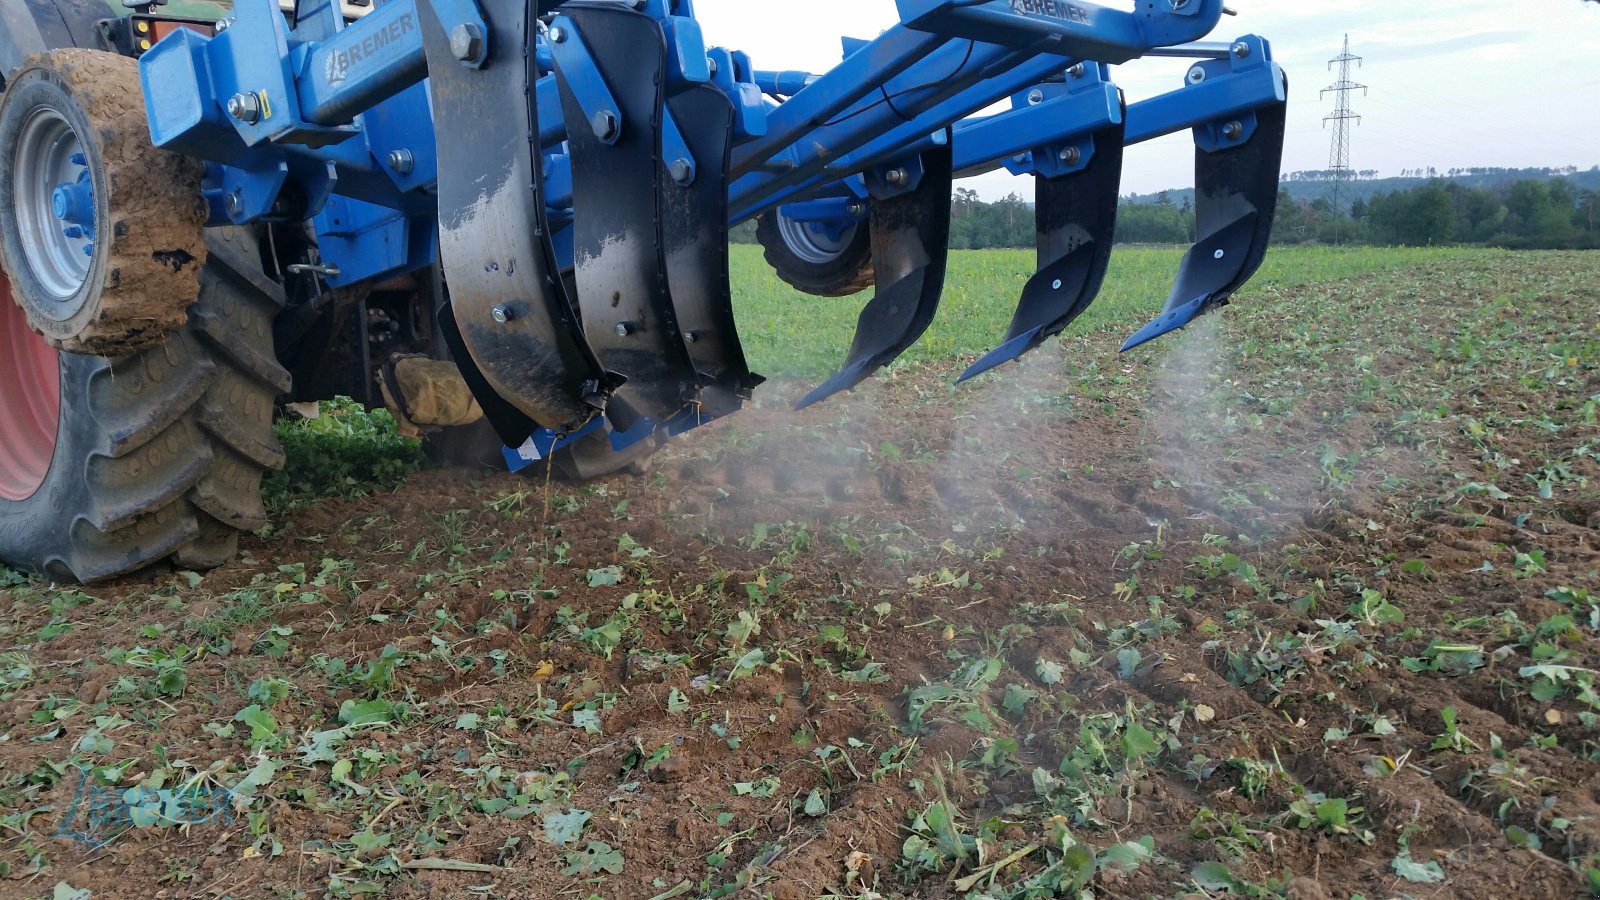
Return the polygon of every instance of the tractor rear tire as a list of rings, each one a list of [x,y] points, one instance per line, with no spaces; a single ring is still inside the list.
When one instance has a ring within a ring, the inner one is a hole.
[[[875,279],[869,228],[864,222],[855,224],[837,240],[830,240],[805,224],[783,217],[777,209],[760,215],[757,220],[757,239],[763,248],[765,257],[780,279],[802,292],[816,296],[839,297],[856,294],[874,285]]]
[[[140,570],[166,560],[191,570],[217,566],[234,556],[239,532],[257,529],[268,520],[259,489],[264,471],[282,466],[283,453],[272,431],[275,399],[290,388],[290,379],[273,354],[271,323],[284,302],[281,288],[263,274],[259,244],[246,228],[208,230],[209,261],[200,274],[199,298],[189,310],[186,324],[160,346],[113,358],[59,352],[32,331],[0,275],[0,562],[58,581],[93,582]]]

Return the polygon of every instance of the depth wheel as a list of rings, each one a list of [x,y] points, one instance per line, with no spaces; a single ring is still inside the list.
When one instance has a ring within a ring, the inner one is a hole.
[[[832,297],[853,295],[873,286],[875,280],[869,228],[865,222],[856,222],[835,237],[816,224],[789,219],[774,209],[757,218],[757,239],[763,248],[765,258],[781,280],[807,294]]]
[[[257,529],[268,520],[259,492],[263,472],[282,465],[283,454],[272,432],[274,401],[291,383],[273,355],[271,323],[283,303],[281,289],[262,274],[260,248],[249,231],[229,228],[208,231],[211,256],[199,280],[199,296],[182,327],[158,348],[111,358],[59,352],[31,330],[13,299],[11,283],[0,278],[0,482],[0,562],[59,581],[93,582],[138,570],[168,559],[188,568],[210,568],[233,557],[239,531]]]
[[[14,300],[27,312],[29,325],[53,346],[74,353],[118,355],[157,346],[186,322],[186,311],[198,294],[198,274],[206,255],[202,233],[205,217],[198,163],[151,146],[136,61],[110,53],[79,49],[59,49],[32,57],[7,80],[0,102],[0,261],[10,276]]]

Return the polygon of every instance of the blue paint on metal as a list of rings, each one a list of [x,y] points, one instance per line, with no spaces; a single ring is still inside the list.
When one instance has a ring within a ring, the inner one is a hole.
[[[93,238],[95,230],[94,199],[92,182],[86,169],[75,181],[59,183],[53,190],[51,196],[52,214],[63,223],[63,228],[76,227],[81,228],[81,233]]]
[[[1183,328],[1204,312],[1208,298],[1203,296],[1170,308],[1134,334],[1122,345],[1121,350],[1126,351],[1173,331]]]
[[[633,8],[657,21],[667,51],[666,94],[712,83],[734,102],[729,221],[740,222],[773,208],[835,236],[865,220],[870,199],[895,197],[916,188],[923,154],[949,141],[958,174],[1004,169],[1057,179],[1083,170],[1098,152],[1091,135],[1120,121],[1124,108],[1107,66],[1148,54],[1197,59],[1182,87],[1126,108],[1126,144],[1192,128],[1197,146],[1213,153],[1250,143],[1257,131],[1256,110],[1282,101],[1286,85],[1266,40],[1250,34],[1227,44],[1195,44],[1218,24],[1224,0],[1191,0],[1128,12],[1067,0],[896,0],[901,21],[872,40],[842,39],[843,62],[824,73],[755,70],[746,53],[707,47],[690,0],[643,0]],[[301,0],[293,30],[272,2],[238,3],[228,29],[211,38],[181,28],[141,57],[141,75],[154,143],[210,162],[204,190],[214,224],[300,216],[313,220],[324,260],[339,269],[334,286],[387,277],[435,262],[437,159],[418,16],[436,15],[446,33],[489,34],[476,0],[391,0],[347,24],[334,0]],[[625,128],[658,129],[661,164],[676,177],[694,180],[700,167],[667,109],[657,121],[625,122],[579,28],[553,3],[540,1],[532,9],[557,14],[540,27],[532,48],[466,41],[463,66],[529,65],[544,157],[542,194],[558,263],[572,264],[572,179],[560,87],[570,90],[604,142],[613,143]],[[621,432],[598,418],[578,434],[537,433],[531,446],[542,456],[603,428],[619,450],[660,430],[676,433],[707,422],[704,412],[692,403],[663,421],[640,420]],[[64,183],[53,198],[65,227],[93,229],[91,197]],[[1136,335],[1129,346],[1186,324],[1207,305],[1175,296],[1167,312]],[[986,356],[997,365],[1035,343],[1025,332]],[[1009,97],[1013,108],[994,116],[979,112]]]
[[[570,434],[561,434],[549,429],[537,429],[521,447],[502,447],[502,453],[510,472],[520,472],[544,460],[548,460],[553,454],[570,445],[602,431],[606,427],[603,419],[596,417],[582,428]]]
[[[561,76],[593,128],[596,138],[606,145],[615,145],[625,128],[648,127],[649,123],[624,122],[621,117],[621,108],[594,62],[592,55],[577,26],[570,18],[558,16],[551,24],[548,33],[553,57]],[[559,105],[551,110],[553,119],[560,122]]]

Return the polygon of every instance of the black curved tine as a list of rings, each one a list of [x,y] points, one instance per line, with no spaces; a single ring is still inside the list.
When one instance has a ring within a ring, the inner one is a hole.
[[[430,64],[430,83],[439,161],[438,192],[441,261],[460,338],[482,379],[474,387],[491,389],[504,403],[486,402],[485,407],[511,405],[538,424],[558,430],[575,430],[588,421],[622,380],[604,369],[586,339],[559,279],[542,190],[542,157],[535,142],[539,129],[528,67],[534,65],[533,56],[515,52],[477,70],[461,65],[451,51],[449,41],[430,5],[420,18],[425,52]],[[515,48],[531,45],[534,31],[529,5],[511,0],[486,0],[482,4],[490,47]]]
[[[667,48],[660,24],[647,15],[616,4],[567,3],[550,29],[562,28],[570,37],[552,45],[568,138],[573,186],[573,249],[578,300],[585,334],[606,367],[628,378],[617,395],[639,415],[661,423],[694,401],[698,379],[676,322],[663,257],[663,221],[658,211],[663,191],[674,190],[661,160],[661,131],[664,112]],[[616,110],[588,110],[574,89],[574,80],[587,79],[585,89],[600,79]]]
[[[842,370],[806,395],[795,407],[800,410],[856,385],[899,356],[919,338],[933,320],[942,294],[948,257],[951,192],[953,178],[950,140],[922,155],[923,176],[915,190],[891,198],[874,200],[870,216],[872,247],[878,290],[860,314],[857,331],[846,363]]]
[[[750,371],[734,320],[729,279],[728,192],[734,108],[727,95],[715,87],[703,84],[669,99],[667,106],[693,159],[693,170],[687,167],[688,160],[665,160],[673,184],[666,186],[661,214],[667,278],[686,350],[693,363],[703,389],[695,424],[737,411],[764,379]]]
[[[1178,278],[1162,314],[1128,339],[1121,348],[1123,352],[1186,325],[1205,312],[1223,304],[1257,271],[1267,251],[1278,195],[1278,182],[1284,138],[1287,102],[1279,102],[1254,110],[1255,130],[1242,145],[1208,151],[1196,143],[1196,210],[1199,239],[1182,260]]]
[[[969,367],[957,380],[963,382],[1020,357],[1062,331],[1089,307],[1101,289],[1112,249],[1124,153],[1125,122],[1119,122],[1092,134],[1093,156],[1082,171],[1055,178],[1037,177],[1035,212],[1039,269],[1025,286],[1014,317],[1002,344]]]

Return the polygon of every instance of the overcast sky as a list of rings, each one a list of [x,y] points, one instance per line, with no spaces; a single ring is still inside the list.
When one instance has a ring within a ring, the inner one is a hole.
[[[1326,62],[1339,53],[1344,33],[1349,33],[1352,52],[1366,59],[1351,79],[1370,87],[1368,94],[1355,93],[1351,107],[1364,118],[1353,132],[1352,166],[1396,176],[1401,169],[1494,166],[1600,165],[1600,4],[1561,0],[1229,0],[1239,15],[1224,18],[1211,39],[1223,40],[1251,32],[1268,37],[1292,84],[1284,171],[1327,168],[1331,127],[1321,121],[1332,110],[1333,96],[1319,98],[1320,90],[1336,81]],[[747,50],[758,68],[822,71],[839,61],[839,34],[869,38],[898,21],[893,0],[695,0],[709,43]],[[1123,193],[1192,185],[1192,143],[1186,132],[1132,148],[1126,158]],[[1133,102],[1180,85],[1186,62],[1153,58],[1115,68],[1112,75]],[[991,200],[1013,190],[1031,198],[1032,181],[995,173],[966,183]],[[1113,8],[1129,8],[1126,2],[1105,2]]]

